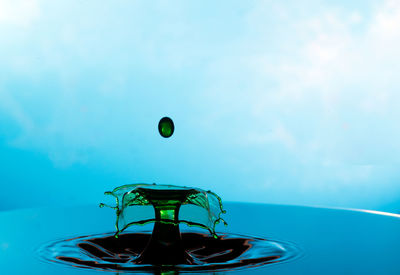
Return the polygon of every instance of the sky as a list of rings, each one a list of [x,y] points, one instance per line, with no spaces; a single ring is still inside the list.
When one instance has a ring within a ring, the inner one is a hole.
[[[400,81],[400,1],[254,1],[88,1],[0,0],[0,188],[0,210],[19,208],[94,203],[104,200],[103,192],[120,185],[138,182],[194,186],[215,191],[226,201],[236,201],[355,208],[400,212]],[[157,131],[157,123],[162,116],[170,116],[175,121],[175,134],[169,139],[162,139]]]

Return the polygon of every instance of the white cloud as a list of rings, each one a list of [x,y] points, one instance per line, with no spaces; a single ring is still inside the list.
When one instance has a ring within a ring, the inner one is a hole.
[[[274,127],[271,131],[266,132],[265,129],[262,131],[250,132],[245,134],[245,137],[240,140],[241,145],[249,145],[253,146],[255,145],[259,146],[260,145],[264,145],[270,143],[278,143],[282,145],[287,149],[293,149],[296,144],[296,141],[294,137],[282,123],[278,123],[278,125]],[[262,130],[264,129],[259,129]]]
[[[12,25],[22,27],[28,27],[39,16],[40,10],[38,5],[38,1],[34,0],[0,0],[0,29],[4,25]]]
[[[398,81],[400,68],[400,1],[388,1],[374,11],[367,21],[359,11],[330,10],[296,20],[296,26],[288,28],[293,36],[289,45],[282,45],[284,50],[280,52],[271,51],[270,47],[260,47],[258,53],[241,57],[245,62],[243,66],[248,72],[242,74],[245,79],[251,75],[264,76],[257,79],[250,78],[251,84],[245,89],[254,91],[247,94],[249,105],[256,120],[272,124],[284,118],[285,128],[297,142],[293,149],[294,154],[304,155],[310,144],[318,143],[319,153],[314,151],[314,161],[324,162],[329,157],[341,162],[351,164],[354,160],[347,157],[348,147],[357,150],[359,141],[355,138],[370,134],[366,130],[367,125],[374,127],[374,131],[392,132],[392,139],[385,136],[376,136],[375,145],[385,148],[382,152],[391,152],[386,162],[394,161],[400,152],[391,150],[396,148],[400,137],[399,129],[392,121],[395,115],[400,116],[399,106],[400,98],[400,85]],[[367,165],[376,161],[376,154],[360,154],[357,162]],[[252,20],[252,24],[262,24],[264,19],[262,15]],[[371,124],[370,120],[380,119],[381,124]],[[268,137],[262,140],[272,143],[277,141]],[[260,38],[253,38],[252,43],[256,44]],[[276,22],[276,28],[280,30],[280,22]],[[362,28],[353,24],[362,22]],[[299,128],[299,119],[302,119],[302,128]],[[346,130],[340,125],[347,125]],[[261,140],[254,138],[255,143]]]
[[[4,61],[0,66],[1,75],[0,106],[22,129],[20,136],[15,138],[14,145],[24,148],[35,148],[47,153],[55,163],[64,166],[90,161],[90,152],[96,151],[101,157],[109,153],[116,166],[132,162],[134,152],[142,152],[143,159],[148,155],[142,145],[146,136],[135,133],[136,124],[129,121],[133,118],[147,123],[164,110],[179,110],[186,130],[195,128],[199,132],[189,137],[198,138],[199,144],[213,147],[222,146],[210,151],[209,159],[216,161],[232,157],[232,178],[239,179],[237,171],[247,171],[259,181],[263,176],[261,171],[274,164],[272,158],[279,158],[264,181],[278,194],[285,195],[288,188],[311,193],[316,189],[323,199],[325,190],[332,191],[331,198],[350,186],[375,186],[382,165],[398,163],[400,132],[397,120],[400,115],[400,85],[398,81],[400,69],[400,1],[376,2],[371,11],[341,8],[332,4],[308,5],[304,3],[257,1],[253,8],[232,10],[224,6],[221,13],[204,14],[188,6],[181,9],[164,7],[152,9],[138,3],[125,9],[113,4],[102,6],[91,2],[81,8],[81,1],[77,4],[48,2],[42,11],[44,1],[0,1],[0,58]],[[260,187],[255,183],[248,183],[246,173],[243,182],[254,187],[256,196]],[[33,92],[19,93],[25,80],[28,89],[35,88]],[[196,145],[192,152],[201,154],[204,147]],[[218,152],[228,146],[229,156]],[[153,159],[139,160],[144,163],[154,163]],[[287,183],[281,183],[281,177],[286,177]],[[223,25],[229,14],[231,21]],[[215,164],[204,163],[206,169]]]
[[[31,118],[24,110],[22,106],[9,94],[4,91],[4,90],[0,88],[0,109],[1,109],[17,123],[21,128],[24,134],[25,135],[31,132],[35,127],[34,123]]]

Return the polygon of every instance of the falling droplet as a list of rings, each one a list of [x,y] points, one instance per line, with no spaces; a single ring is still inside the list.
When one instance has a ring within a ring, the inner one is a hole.
[[[168,117],[164,117],[159,121],[158,128],[159,132],[162,137],[167,138],[171,137],[174,131],[174,124],[172,120]]]

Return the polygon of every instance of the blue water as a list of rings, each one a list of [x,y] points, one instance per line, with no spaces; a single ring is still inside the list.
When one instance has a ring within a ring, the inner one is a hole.
[[[400,252],[400,217],[356,211],[258,204],[236,203],[226,203],[228,227],[218,227],[217,231],[256,236],[291,242],[302,250],[302,257],[284,263],[274,264],[238,272],[238,274],[329,274],[377,274],[396,275],[400,273],[400,268],[398,264]],[[3,274],[26,274],[28,266],[30,274],[100,274],[99,271],[84,270],[53,263],[49,263],[41,258],[38,251],[44,244],[58,240],[75,237],[110,232],[114,230],[114,213],[111,209],[105,210],[94,205],[70,208],[52,208],[32,209],[4,212],[0,213],[0,218],[2,222],[0,245],[0,263]],[[236,274],[233,270],[230,274]]]

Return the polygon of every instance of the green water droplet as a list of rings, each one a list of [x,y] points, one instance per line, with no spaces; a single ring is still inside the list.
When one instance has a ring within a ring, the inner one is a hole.
[[[171,137],[174,131],[174,124],[172,120],[168,117],[164,117],[159,121],[158,128],[159,132],[162,137],[167,138]]]

